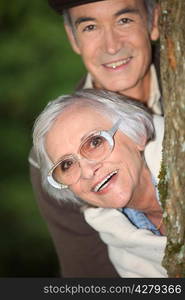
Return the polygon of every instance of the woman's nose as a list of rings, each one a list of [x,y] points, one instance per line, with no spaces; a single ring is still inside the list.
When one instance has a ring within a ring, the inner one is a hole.
[[[91,179],[96,173],[101,166],[102,166],[102,162],[91,161],[84,158],[80,160],[81,174],[81,178],[86,179]]]

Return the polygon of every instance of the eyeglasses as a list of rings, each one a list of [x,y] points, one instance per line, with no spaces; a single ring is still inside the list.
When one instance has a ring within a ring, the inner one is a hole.
[[[118,129],[122,119],[119,119],[110,130],[104,131],[106,130],[95,132],[89,135],[82,143],[79,148],[80,159],[75,155],[72,154],[65,156],[54,165],[48,173],[47,180],[54,188],[61,189],[67,188],[71,185],[77,183],[81,176],[81,171],[82,173],[80,162],[81,159],[86,159],[92,162],[100,162],[106,159],[111,153],[114,147],[114,141],[113,137]]]

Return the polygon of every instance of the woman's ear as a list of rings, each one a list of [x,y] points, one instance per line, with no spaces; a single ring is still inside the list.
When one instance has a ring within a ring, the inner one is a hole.
[[[78,44],[77,37],[76,37],[74,32],[71,26],[70,26],[66,24],[64,25],[67,36],[70,43],[74,52],[80,55],[81,53],[80,48]]]
[[[140,152],[144,151],[146,144],[147,140],[146,142],[146,137],[142,137],[141,140],[140,144],[138,144],[137,142],[136,147]]]

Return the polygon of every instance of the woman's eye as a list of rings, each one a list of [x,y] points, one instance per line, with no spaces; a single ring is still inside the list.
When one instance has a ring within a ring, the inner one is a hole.
[[[91,25],[86,26],[83,30],[83,32],[89,31],[87,32],[93,31],[96,27],[96,26],[91,24]]]
[[[100,146],[102,143],[102,137],[100,136],[96,137],[93,137],[91,140],[90,146],[94,148]]]
[[[68,171],[66,170],[70,170],[69,169],[73,164],[74,163],[73,160],[66,160],[62,162],[61,163],[60,167],[63,172]]]

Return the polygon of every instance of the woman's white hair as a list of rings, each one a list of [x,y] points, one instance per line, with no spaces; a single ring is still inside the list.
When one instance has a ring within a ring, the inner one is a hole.
[[[49,103],[35,121],[33,133],[33,143],[40,168],[44,189],[51,195],[57,199],[60,199],[64,201],[70,201],[83,206],[84,201],[75,196],[73,192],[68,189],[57,190],[48,183],[47,179],[47,175],[53,164],[48,155],[45,148],[45,141],[46,135],[58,117],[64,113],[68,107],[76,105],[75,106],[80,109],[84,105],[92,108],[108,118],[114,123],[121,118],[122,120],[119,129],[126,135],[139,145],[143,145],[143,139],[146,143],[150,140],[154,138],[155,131],[151,114],[140,102],[123,95],[108,91],[95,89],[82,89],[70,95],[64,95]],[[72,127],[76,125],[71,123]]]

